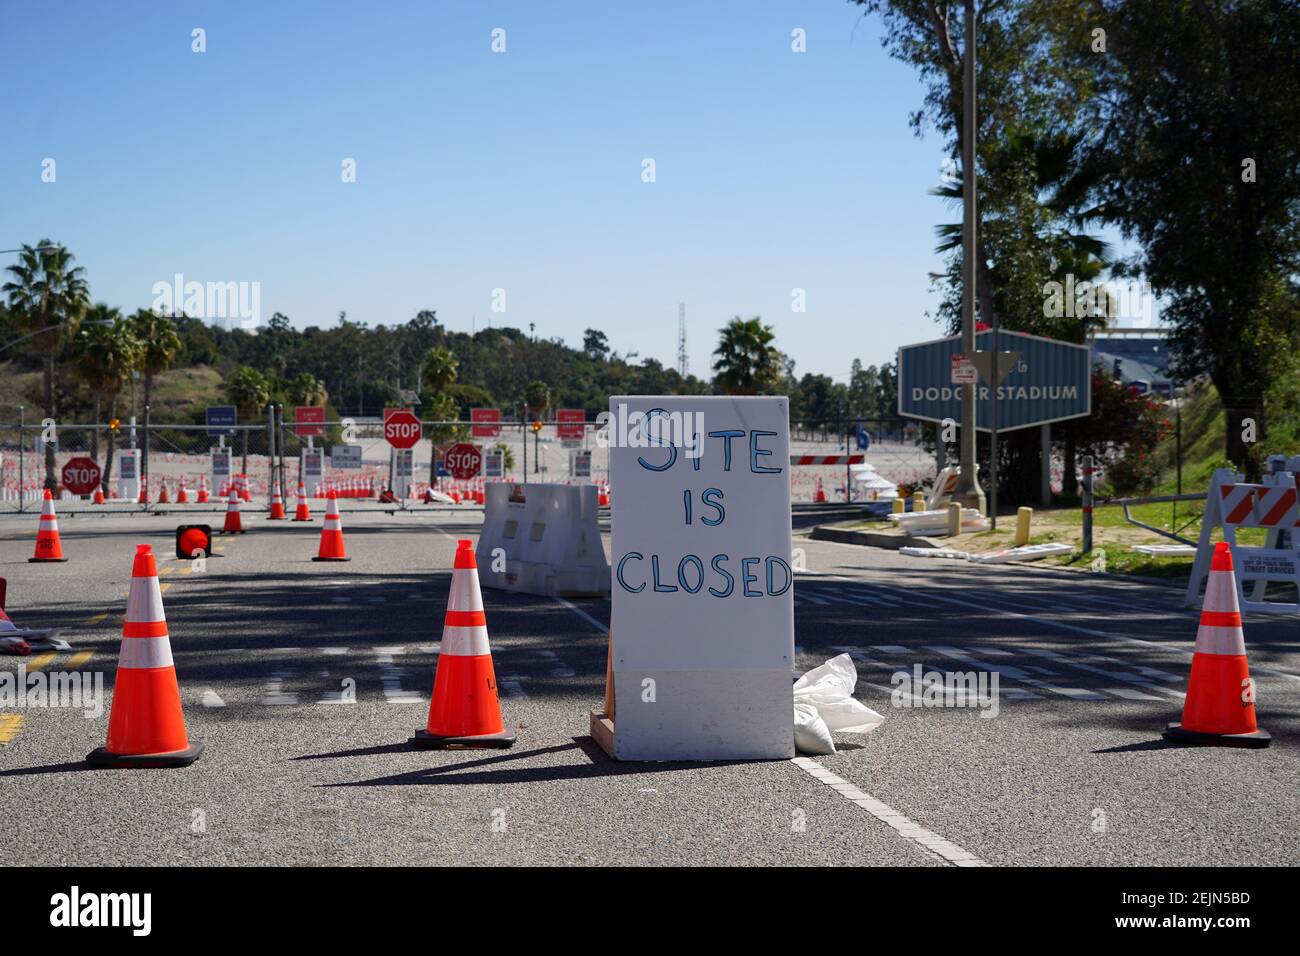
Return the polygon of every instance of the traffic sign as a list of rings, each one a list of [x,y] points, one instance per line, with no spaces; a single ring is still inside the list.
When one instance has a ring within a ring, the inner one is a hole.
[[[485,478],[500,478],[504,477],[504,452],[498,449],[487,450],[484,456],[484,469],[483,473]]]
[[[584,409],[558,409],[556,414],[557,426],[557,437],[561,440],[582,440],[584,436],[586,415]]]
[[[221,448],[211,448],[211,468],[214,484],[220,485],[224,479],[228,479],[231,473],[231,453],[229,449]]]
[[[1002,330],[997,333],[999,350],[998,431],[1009,431],[1072,418],[1085,417],[1091,413],[1091,357],[1089,347],[1022,333]],[[962,352],[960,335],[903,347],[898,352],[898,410],[903,417],[939,422],[949,419],[960,422],[963,387],[952,383],[953,356]],[[991,424],[992,388],[982,373],[976,386],[976,428],[988,432]],[[976,333],[977,353],[965,357],[978,371],[991,357],[994,334],[991,330]]]
[[[445,464],[452,477],[461,480],[477,477],[480,472],[482,464],[482,454],[478,447],[470,443],[461,442],[454,445],[447,451],[445,458]]]
[[[323,406],[297,406],[295,410],[295,434],[300,437],[319,437],[324,435],[325,410]]]
[[[333,445],[330,450],[330,465],[336,469],[360,469],[363,463],[362,446],[357,444],[349,445]]]
[[[100,483],[101,469],[93,459],[86,457],[75,457],[62,467],[61,480],[64,487],[74,495],[84,495],[92,493]]]
[[[421,438],[421,424],[418,418],[410,411],[403,409],[399,409],[386,416],[384,423],[384,437],[393,448],[404,449],[412,448]]]
[[[473,438],[495,438],[500,436],[501,411],[495,408],[471,408],[471,434]]]
[[[223,405],[219,406],[207,406],[206,413],[207,435],[212,436],[232,436],[236,434],[237,412],[236,407],[232,405]]]
[[[979,375],[974,363],[963,352],[951,356],[950,375],[950,384],[957,385],[978,385]]]

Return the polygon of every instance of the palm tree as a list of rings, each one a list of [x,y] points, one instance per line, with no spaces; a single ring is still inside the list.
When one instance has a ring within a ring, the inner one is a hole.
[[[311,406],[324,406],[328,399],[328,392],[324,383],[310,372],[304,371],[295,376],[289,383],[287,391],[290,398],[296,405]]]
[[[95,422],[99,421],[102,402],[107,399],[109,420],[115,419],[118,396],[139,360],[140,346],[131,323],[125,320],[117,310],[99,302],[87,312],[89,321],[78,334],[77,366],[95,396]],[[101,487],[107,492],[110,484],[115,446],[116,430],[109,428],[105,464],[102,472]],[[92,431],[92,457],[98,459],[98,428]]]
[[[544,416],[550,407],[551,399],[549,386],[543,381],[535,380],[527,384],[525,391],[525,403],[529,413],[540,418]]]
[[[1084,132],[1040,137],[1031,134],[1011,132],[991,162],[993,176],[1026,170],[1031,177],[1042,227],[1036,230],[1038,239],[1047,245],[1053,262],[1052,278],[1060,279],[1073,267],[1076,281],[1082,278],[1079,269],[1084,269],[1092,279],[1110,264],[1108,243],[1082,230],[1105,219],[1106,207],[1090,205],[1089,199],[1104,176],[1103,168],[1087,151]],[[991,265],[983,228],[978,235],[976,294],[980,320],[992,325],[997,265]],[[934,251],[943,255],[962,248],[962,223],[945,223],[934,227],[939,242]],[[960,205],[964,192],[963,178],[958,175],[929,193]]]
[[[270,382],[257,370],[248,366],[240,366],[226,383],[227,398],[236,405],[239,417],[246,423],[259,414],[270,401]],[[248,442],[249,429],[245,427],[243,431],[243,471],[247,473]]]
[[[746,320],[736,316],[720,331],[719,347],[713,353],[717,358],[712,367],[715,374],[715,384],[729,395],[754,395],[765,389],[773,388],[780,380],[782,372],[782,355],[774,345],[774,334],[770,326],[763,325],[759,316]]]
[[[458,373],[458,362],[453,353],[446,346],[439,346],[432,349],[427,353],[423,363],[421,380],[423,387],[436,396],[441,394],[456,381]]]
[[[89,301],[89,289],[83,268],[72,265],[74,258],[67,249],[46,239],[34,246],[23,245],[18,264],[6,268],[13,277],[0,288],[7,295],[10,309],[24,320],[43,363],[43,407],[46,418],[55,418],[54,381],[55,360],[61,341],[76,333],[77,325]],[[52,490],[56,487],[54,448],[50,442],[45,444],[46,487]]]
[[[139,368],[144,380],[144,406],[150,406],[153,378],[168,368],[182,344],[175,321],[169,316],[141,308],[130,318],[135,334],[141,345]]]

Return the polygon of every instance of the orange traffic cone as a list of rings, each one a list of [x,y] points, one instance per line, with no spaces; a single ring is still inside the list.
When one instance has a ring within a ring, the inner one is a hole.
[[[140,489],[137,501],[138,504],[149,504],[150,500],[148,490],[148,481],[147,476],[142,475],[140,483]]]
[[[297,503],[294,521],[311,521],[312,519],[307,499],[304,481],[300,478],[298,485],[297,496]]]
[[[52,492],[46,488],[43,498],[42,510],[39,520],[34,556],[29,559],[29,563],[63,562],[67,560],[63,554]]]
[[[197,497],[197,503],[209,503],[209,492],[207,488],[206,479],[206,475],[200,475],[200,482]]]
[[[474,552],[470,540],[459,540],[457,549],[427,725],[409,740],[410,744],[420,749],[471,748],[509,748],[517,739],[505,731],[498,695]]]
[[[98,486],[95,491],[92,504],[97,505],[103,505],[105,502],[104,494],[102,486]]]
[[[86,756],[91,767],[177,767],[192,764],[203,751],[202,743],[188,741],[154,557],[150,545],[137,545],[130,586],[106,744]]]
[[[284,520],[286,517],[281,490],[280,484],[278,481],[274,483],[268,520]]]
[[[170,503],[170,498],[166,481],[164,479],[160,481],[161,487],[160,493],[158,499],[158,503]]]
[[[247,475],[241,473],[238,477],[239,495],[244,502],[252,502],[252,494],[250,489]]]
[[[319,546],[318,556],[311,560],[315,561],[349,561],[344,544],[336,492],[330,491],[327,498],[327,508]]]
[[[1181,722],[1169,724],[1164,734],[1166,738],[1181,743],[1259,748],[1268,746],[1272,736],[1257,727],[1254,703],[1254,684],[1249,675],[1231,547],[1224,541],[1216,545],[1212,559]]]
[[[242,524],[240,509],[240,499],[236,488],[232,484],[229,496],[225,521],[222,531],[226,533],[245,533]]]
[[[189,502],[188,494],[186,489],[184,476],[183,475],[179,478],[176,502],[180,504],[184,504]]]

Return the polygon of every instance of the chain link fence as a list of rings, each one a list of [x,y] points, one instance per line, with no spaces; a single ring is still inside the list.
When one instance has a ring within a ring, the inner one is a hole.
[[[109,424],[57,424],[18,412],[0,419],[0,511],[37,511],[46,486],[64,501],[93,502],[93,491],[72,487],[87,471],[78,465],[64,471],[74,459],[91,459],[99,471],[104,507],[113,510],[159,510],[160,506],[174,507],[183,487],[189,503],[195,504],[200,488],[208,491],[210,510],[220,510],[232,480],[239,476],[250,501],[267,502],[277,481],[289,506],[301,479],[309,496],[321,497],[333,489],[346,498],[379,499],[387,489],[407,490],[398,503],[406,507],[425,500],[428,492],[473,501],[486,481],[608,484],[609,450],[597,434],[597,422],[575,422],[503,420],[483,434],[483,424],[464,421],[422,421],[406,475],[404,460],[385,439],[383,422],[378,417],[296,423],[279,407],[267,409],[260,422],[223,426],[148,422]],[[916,424],[902,419],[791,422],[791,455],[816,457],[858,455],[886,482],[909,489],[924,486],[934,479],[935,465]],[[864,501],[876,496],[842,457],[833,464],[794,465],[789,471],[794,501]],[[459,441],[474,444],[483,452],[500,452],[499,469],[469,479],[457,478],[446,465],[446,452]],[[866,435],[867,449],[859,449],[859,434]]]

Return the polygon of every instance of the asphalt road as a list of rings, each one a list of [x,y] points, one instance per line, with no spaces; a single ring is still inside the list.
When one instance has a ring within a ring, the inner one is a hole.
[[[1100,576],[1015,568],[985,569],[797,538],[808,570],[795,583],[796,638],[802,670],[846,649],[859,661],[858,698],[887,717],[871,734],[842,737],[839,754],[808,760],[723,764],[622,764],[609,761],[588,737],[587,712],[602,697],[608,601],[570,602],[486,590],[487,615],[506,720],[520,739],[509,751],[409,751],[404,741],[425,719],[455,537],[476,535],[478,513],[344,514],[348,564],[313,564],[320,526],[246,519],[250,534],[219,538],[223,551],[200,571],[172,558],[160,562],[167,614],[190,735],[206,744],[205,756],[188,769],[143,772],[87,770],[83,756],[104,742],[109,715],[45,707],[0,712],[0,861],[4,864],[814,864],[925,865],[1295,864],[1300,803],[1300,629],[1294,620],[1251,616],[1246,631],[1261,724],[1276,737],[1268,750],[1186,749],[1164,744],[1159,731],[1179,714],[1197,620],[1171,588]],[[75,649],[52,657],[0,658],[0,668],[100,671],[110,691],[135,543],[170,556],[176,517],[80,516],[62,521],[66,565],[28,565],[36,518],[0,516],[0,574],[9,579],[9,611],[21,626],[59,628]],[[984,719],[977,707],[894,707],[890,674],[918,665],[941,671],[998,671],[998,716]]]

